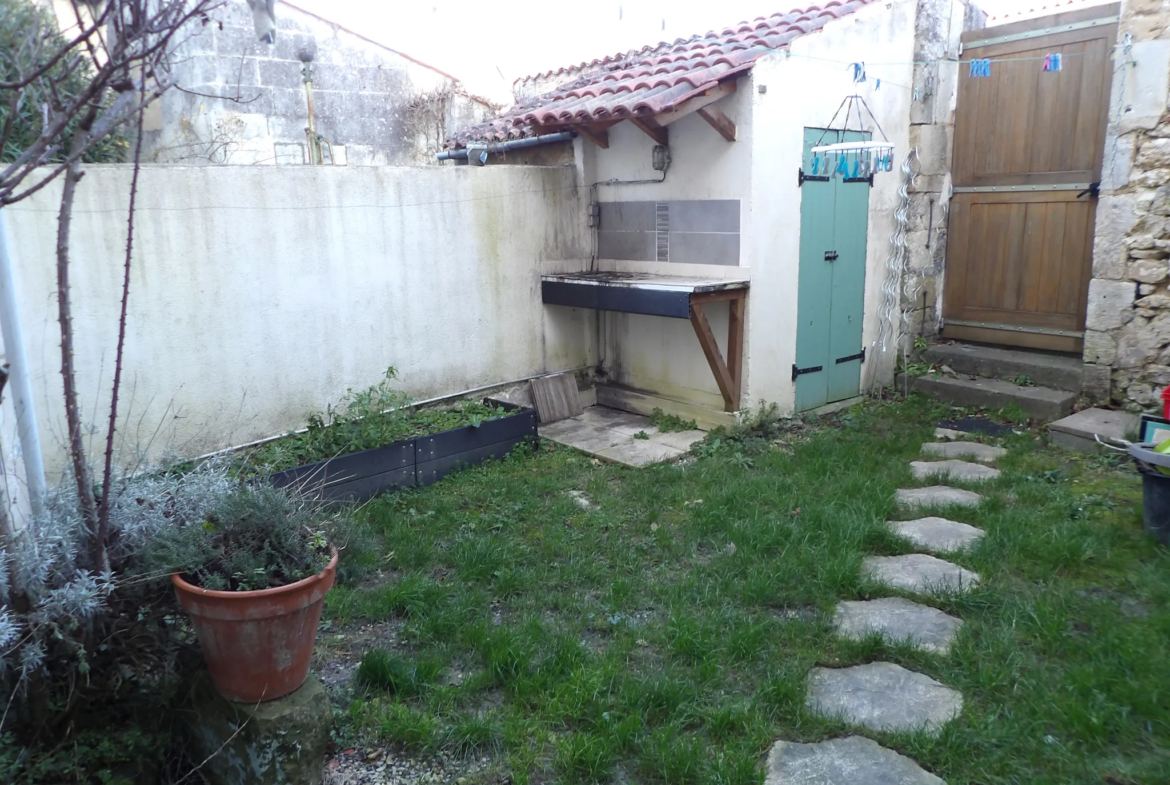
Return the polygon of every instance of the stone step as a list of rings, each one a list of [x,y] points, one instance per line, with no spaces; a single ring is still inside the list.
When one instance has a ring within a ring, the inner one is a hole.
[[[982,500],[980,494],[970,491],[954,488],[947,486],[936,485],[922,488],[900,489],[896,491],[896,502],[900,505],[911,509],[935,507],[955,506],[974,507],[979,505]]]
[[[1106,450],[1095,437],[1107,442],[1111,439],[1123,439],[1134,441],[1139,437],[1140,419],[1139,415],[1126,412],[1094,408],[1089,408],[1053,422],[1048,426],[1052,442],[1066,448],[1087,452],[1095,452]]]
[[[1082,388],[1083,363],[1079,357],[1074,357],[1033,351],[958,343],[932,345],[923,354],[923,360],[932,364],[947,365],[957,373],[1012,381],[1025,376],[1037,385],[1079,393]]]
[[[837,632],[844,637],[859,640],[873,633],[878,633],[891,642],[906,641],[928,652],[943,655],[947,654],[958,630],[964,622],[937,609],[900,598],[893,597],[867,601],[844,601],[837,606],[834,617],[834,624]]]
[[[891,663],[876,662],[863,665],[841,669],[815,668],[810,672],[806,706],[812,711],[823,716],[839,718],[874,731],[895,732],[922,732],[937,737],[945,724],[961,713],[963,699],[960,693],[924,675]]]
[[[862,570],[863,576],[892,588],[919,594],[946,593],[960,593],[968,591],[980,582],[978,574],[944,560],[929,555],[918,553],[889,557],[876,556],[868,557],[863,561]]]
[[[923,376],[908,378],[909,389],[935,399],[961,406],[974,406],[999,409],[1011,403],[1018,405],[1029,417],[1044,421],[1056,420],[1072,412],[1078,393],[1041,386],[1023,386],[1004,380],[984,378],[971,379],[966,376],[955,377],[939,373],[930,373]],[[907,382],[905,375],[899,375],[896,381],[897,389],[905,389]]]
[[[872,740],[857,735],[810,744],[798,743],[780,740],[775,743],[768,756],[764,785],[793,785],[797,783],[816,785],[947,785],[944,781],[919,767],[913,760],[881,746]]]
[[[916,546],[932,553],[945,553],[958,550],[973,544],[986,534],[983,530],[970,525],[938,517],[926,517],[920,519],[905,521],[889,521],[888,524],[897,536],[908,539]]]
[[[991,463],[1007,454],[1006,449],[977,442],[966,442],[956,441],[952,442],[926,443],[922,448],[922,453],[927,456],[948,459],[971,459],[986,463]]]
[[[1001,472],[994,468],[975,463],[959,460],[945,460],[936,462],[912,461],[910,465],[915,479],[926,479],[938,477],[955,481],[972,482],[978,482],[998,478]]]

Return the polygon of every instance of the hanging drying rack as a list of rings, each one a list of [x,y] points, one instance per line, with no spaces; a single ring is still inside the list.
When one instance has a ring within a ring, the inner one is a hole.
[[[815,145],[810,149],[814,156],[810,177],[801,173],[801,181],[808,179],[829,179],[840,174],[847,182],[868,181],[872,186],[872,178],[875,173],[892,171],[894,146],[887,138],[879,123],[863,97],[854,93],[844,99]],[[865,140],[848,141],[822,145],[825,138],[831,131],[866,133],[863,129],[866,114],[881,137],[881,141]],[[855,112],[857,117],[857,128],[850,128],[851,117]],[[843,110],[842,128],[833,128]]]

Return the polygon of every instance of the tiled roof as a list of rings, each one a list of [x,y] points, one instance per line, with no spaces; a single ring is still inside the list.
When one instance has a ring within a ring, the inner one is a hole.
[[[829,0],[823,4],[769,16],[713,32],[541,74],[529,78],[544,78],[566,72],[580,71],[582,75],[533,100],[522,103],[491,120],[456,132],[447,142],[447,147],[462,147],[473,141],[497,142],[550,132],[548,127],[618,120],[666,112],[686,100],[748,71],[761,56],[786,48],[794,40],[877,0]]]

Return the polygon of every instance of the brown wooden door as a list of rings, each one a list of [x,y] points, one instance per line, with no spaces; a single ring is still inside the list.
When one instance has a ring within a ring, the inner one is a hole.
[[[966,33],[960,69],[954,145],[953,178],[955,193],[951,201],[944,296],[944,337],[1065,351],[1082,350],[1087,290],[1090,277],[1096,193],[1084,193],[1100,180],[1119,6],[1115,4]],[[990,76],[970,77],[970,60],[990,60]],[[1044,72],[1045,56],[1061,54],[1061,70]]]

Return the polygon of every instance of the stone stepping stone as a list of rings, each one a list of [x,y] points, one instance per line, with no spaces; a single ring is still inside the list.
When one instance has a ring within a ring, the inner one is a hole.
[[[866,558],[863,563],[862,575],[892,588],[922,594],[945,592],[958,593],[967,591],[980,582],[978,574],[941,559],[923,553],[889,557],[875,556]]]
[[[982,529],[966,524],[939,517],[926,517],[908,521],[889,521],[888,524],[896,534],[909,540],[922,549],[934,553],[943,553],[961,549],[978,541],[985,533]]]
[[[974,507],[979,505],[982,499],[978,493],[946,486],[936,485],[922,488],[900,489],[896,490],[896,500],[899,505],[914,508],[957,505],[957,506]]]
[[[814,668],[810,674],[806,706],[812,711],[826,717],[838,717],[850,723],[876,731],[905,732],[921,731],[936,737],[944,725],[960,713],[963,705],[962,694],[924,675],[891,663],[876,662],[864,665],[841,669]]]
[[[780,740],[776,742],[769,753],[766,770],[765,785],[945,785],[944,781],[920,768],[913,760],[881,746],[872,740],[857,735],[811,744],[804,744]]]
[[[922,452],[927,455],[951,459],[971,458],[984,463],[990,463],[1007,454],[1006,449],[976,442],[952,441],[951,442],[927,443],[923,445]]]
[[[942,427],[935,427],[934,438],[949,441],[960,440],[968,438],[970,434],[968,432]]]
[[[957,481],[977,482],[997,478],[1002,473],[997,469],[976,463],[959,460],[945,460],[936,462],[920,461],[912,461],[910,465],[915,479],[927,479],[932,477],[941,476]]]
[[[937,609],[919,604],[902,598],[884,598],[870,601],[847,601],[840,604],[835,611],[834,622],[837,632],[844,637],[859,640],[875,632],[880,634],[889,641],[907,641],[928,652],[943,655],[947,654],[958,630],[964,622]]]

